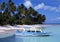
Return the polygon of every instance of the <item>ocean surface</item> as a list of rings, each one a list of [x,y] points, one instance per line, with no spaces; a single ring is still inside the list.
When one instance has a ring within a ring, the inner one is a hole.
[[[22,35],[22,37],[18,35],[6,38],[2,38],[1,37],[0,42],[60,42],[60,25],[53,25],[45,27],[44,31],[47,32],[49,32],[50,36],[40,37],[42,36],[38,37],[30,37],[32,36],[28,37],[30,36],[26,37],[23,37]],[[18,33],[17,31],[16,35]]]

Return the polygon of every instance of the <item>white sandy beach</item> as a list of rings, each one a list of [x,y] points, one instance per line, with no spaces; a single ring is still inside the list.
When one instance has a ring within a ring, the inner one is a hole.
[[[13,36],[15,34],[16,30],[10,28],[14,28],[12,27],[8,27],[0,26],[0,38],[3,38]]]

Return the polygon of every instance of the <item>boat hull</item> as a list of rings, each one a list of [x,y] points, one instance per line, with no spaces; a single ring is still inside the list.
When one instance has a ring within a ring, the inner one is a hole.
[[[31,36],[35,37],[38,36],[36,37],[40,36],[44,36],[42,37],[46,36],[50,36],[49,33],[45,33],[37,32],[39,33],[31,32],[22,32],[15,34],[21,36],[25,36],[29,37],[27,36],[31,37]]]

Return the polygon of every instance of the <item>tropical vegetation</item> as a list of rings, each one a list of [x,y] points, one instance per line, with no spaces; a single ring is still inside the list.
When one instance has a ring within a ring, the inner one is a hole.
[[[11,25],[20,24],[20,25],[25,24],[29,25],[36,24],[40,24],[44,23],[44,22],[46,19],[45,15],[40,14],[35,10],[31,7],[30,8],[26,8],[23,4],[18,5],[18,7],[16,7],[16,6],[12,0],[8,0],[7,4],[6,2],[2,2],[0,5],[0,25],[7,25],[7,24]]]

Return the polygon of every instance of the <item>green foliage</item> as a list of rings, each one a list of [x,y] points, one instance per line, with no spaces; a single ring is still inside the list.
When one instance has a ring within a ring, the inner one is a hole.
[[[0,9],[3,10],[4,10],[5,6],[5,2],[4,1],[1,5]]]
[[[24,18],[20,21],[24,24],[29,24],[27,25],[32,24],[32,22],[30,18]]]
[[[8,3],[3,2],[0,7],[1,12],[0,13],[0,25],[4,25],[8,24],[12,25],[19,24],[29,24],[27,25],[34,24],[42,24],[46,19],[45,15],[42,15],[40,14],[35,10],[31,7],[28,9],[22,4],[17,7],[16,6],[12,1],[13,0],[8,0]],[[3,14],[2,12],[3,10]],[[15,13],[16,12],[18,13]]]
[[[15,23],[16,18],[13,16],[9,18],[8,24],[12,25],[16,24]]]

